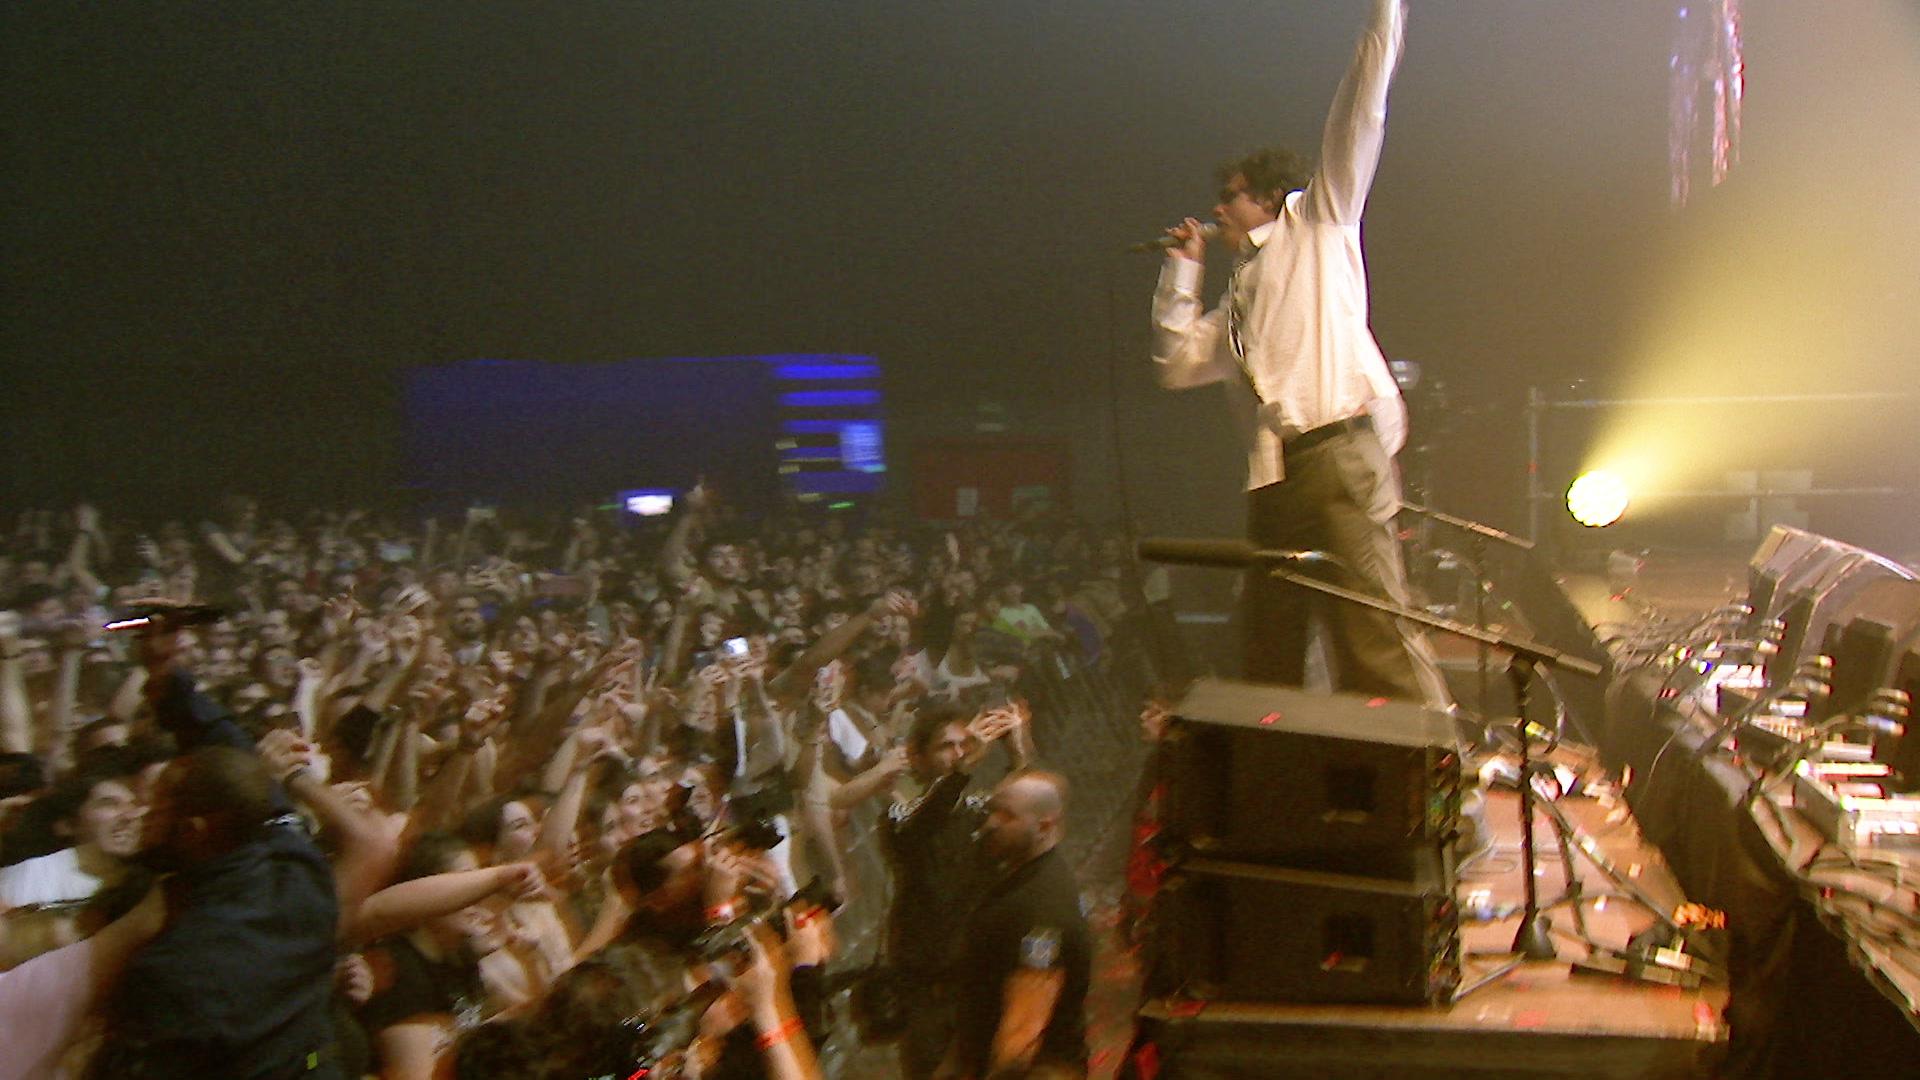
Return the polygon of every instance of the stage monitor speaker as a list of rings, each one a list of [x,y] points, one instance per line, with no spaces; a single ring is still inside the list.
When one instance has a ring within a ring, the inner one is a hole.
[[[1857,598],[1869,589],[1893,581],[1913,581],[1913,575],[1904,568],[1863,550],[1839,545],[1845,550],[1836,558],[1819,562],[1811,574],[1803,577],[1797,567],[1792,579],[1782,579],[1783,593],[1776,596],[1777,617],[1786,625],[1778,653],[1764,666],[1768,685],[1781,687],[1796,669],[1828,644],[1827,631],[1837,622],[1844,622]]]
[[[1404,702],[1204,679],[1179,703],[1164,740],[1164,837],[1176,859],[1183,849],[1205,857],[1280,864],[1372,876],[1409,879],[1417,852],[1445,852],[1460,824],[1462,777],[1452,720],[1440,712]]]
[[[1425,859],[1414,881],[1403,882],[1214,860],[1190,860],[1171,871],[1156,899],[1149,993],[1176,994],[1195,999],[1252,1002],[1422,1004],[1449,999],[1460,980],[1459,927],[1451,874]]]
[[[1909,715],[1900,735],[1874,738],[1874,758],[1889,767],[1891,775],[1887,784],[1892,791],[1905,794],[1920,793],[1920,715]],[[1900,656],[1890,680],[1890,685],[1907,693],[1913,709],[1920,712],[1920,643],[1915,643]]]
[[[1823,640],[1823,651],[1833,658],[1832,690],[1827,715],[1847,715],[1861,709],[1876,691],[1894,686],[1895,660],[1900,646],[1920,632],[1920,581],[1889,577],[1870,580],[1848,604],[1842,618],[1829,625]]]
[[[1784,604],[1782,582],[1790,577],[1799,577],[1838,557],[1841,551],[1836,542],[1790,526],[1775,525],[1750,559],[1748,604],[1753,610],[1752,625],[1747,629],[1750,637],[1768,617],[1777,617]]]

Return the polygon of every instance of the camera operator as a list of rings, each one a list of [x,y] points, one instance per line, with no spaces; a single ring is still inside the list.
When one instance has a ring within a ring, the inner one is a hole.
[[[760,850],[744,848],[726,834],[692,839],[668,830],[653,830],[628,843],[615,858],[611,873],[620,906],[631,913],[623,934],[607,951],[637,950],[650,963],[678,972],[681,983],[695,988],[691,998],[701,1008],[698,1044],[687,1052],[701,1063],[701,1077],[765,1077],[794,1080],[819,1076],[813,1040],[824,1032],[821,970],[832,948],[829,915],[810,898],[784,904],[777,896],[777,876]],[[788,935],[783,946],[776,928]]]

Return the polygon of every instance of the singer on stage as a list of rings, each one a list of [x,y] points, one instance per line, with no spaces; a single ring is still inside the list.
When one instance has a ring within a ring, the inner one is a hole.
[[[1289,150],[1265,149],[1218,168],[1217,234],[1235,251],[1236,265],[1219,306],[1204,314],[1199,298],[1208,228],[1191,217],[1167,233],[1171,242],[1153,302],[1154,359],[1161,384],[1177,389],[1224,381],[1233,423],[1247,444],[1250,538],[1256,547],[1325,550],[1343,563],[1332,580],[1406,604],[1409,598],[1402,558],[1392,524],[1401,496],[1392,458],[1406,439],[1406,408],[1367,322],[1368,299],[1361,243],[1361,215],[1382,149],[1389,86],[1402,49],[1404,8],[1400,0],[1371,0],[1371,17],[1326,122],[1318,169],[1310,173]],[[1445,705],[1450,699],[1431,651],[1415,630],[1355,604],[1328,607],[1338,688]],[[1252,572],[1243,598],[1245,675],[1250,680],[1301,685],[1309,625],[1307,593]]]

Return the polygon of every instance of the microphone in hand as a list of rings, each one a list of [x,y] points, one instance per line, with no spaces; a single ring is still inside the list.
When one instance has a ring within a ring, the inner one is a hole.
[[[1184,245],[1187,238],[1168,233],[1154,239],[1129,245],[1127,251],[1133,253],[1163,251]],[[1200,239],[1209,241],[1218,237],[1221,230],[1217,223],[1206,222],[1199,225],[1195,233]]]

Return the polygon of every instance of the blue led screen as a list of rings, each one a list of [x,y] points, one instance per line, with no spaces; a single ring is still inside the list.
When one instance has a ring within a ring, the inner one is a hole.
[[[778,430],[776,385],[771,366],[755,358],[706,360],[636,360],[594,365],[553,364],[533,361],[472,361],[415,369],[406,389],[406,449],[411,480],[426,504],[448,510],[472,501],[541,505],[605,503],[617,491],[641,487],[684,489],[701,475],[745,506],[770,500],[779,488],[772,433]]]

